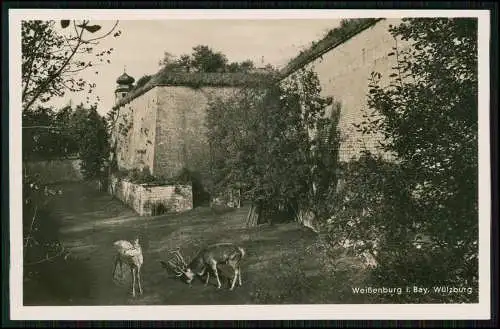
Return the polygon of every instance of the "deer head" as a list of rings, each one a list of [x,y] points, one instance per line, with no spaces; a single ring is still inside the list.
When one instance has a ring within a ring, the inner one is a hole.
[[[177,249],[170,251],[174,256],[175,258],[166,262],[170,265],[169,266],[175,271],[177,277],[181,278],[182,277],[186,283],[190,284],[194,278],[195,277],[195,273],[191,270],[180,252],[180,248],[177,248]]]

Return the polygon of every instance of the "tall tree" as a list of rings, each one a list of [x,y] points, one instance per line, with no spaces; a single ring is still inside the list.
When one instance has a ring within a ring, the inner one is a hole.
[[[74,134],[74,138],[78,143],[79,155],[82,162],[81,169],[84,177],[88,179],[103,178],[106,174],[105,170],[109,156],[110,149],[109,144],[109,138],[106,120],[98,114],[97,109],[94,105],[86,109],[81,103],[74,111],[71,118],[71,128]]]
[[[247,73],[251,71],[255,68],[254,64],[251,60],[247,60],[240,62],[235,62],[229,63],[227,56],[220,52],[217,52],[205,45],[194,46],[191,54],[184,54],[177,58],[169,52],[164,52],[164,57],[159,62],[160,67],[172,72],[206,72],[210,73],[217,72],[227,72],[236,73],[238,72]]]
[[[248,216],[248,225],[255,225],[263,220],[263,211],[274,211],[285,208],[292,210],[292,216],[297,214],[300,207],[310,208],[314,207],[312,199],[314,195],[313,186],[315,179],[325,177],[318,173],[326,167],[319,165],[328,157],[330,164],[336,160],[335,155],[336,147],[313,149],[313,145],[327,139],[326,134],[314,134],[319,130],[323,131],[332,123],[331,118],[325,117],[325,108],[329,102],[320,95],[319,81],[314,72],[302,70],[282,85],[273,82],[261,89],[245,89],[231,99],[214,101],[209,107],[207,120],[212,156],[212,168],[216,192],[231,188],[242,188],[243,195],[253,203]],[[311,171],[315,167],[319,169],[315,172]],[[331,181],[322,184],[335,183]]]
[[[192,61],[192,66],[197,70],[203,72],[224,72],[228,61],[226,56],[220,52],[216,52],[209,47],[205,45],[199,45],[193,48]]]

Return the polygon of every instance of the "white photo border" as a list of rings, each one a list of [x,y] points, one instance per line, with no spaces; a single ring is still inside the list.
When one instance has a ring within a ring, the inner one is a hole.
[[[336,320],[377,320],[481,320],[490,319],[491,310],[490,253],[491,212],[490,151],[490,12],[486,10],[305,10],[173,10],[147,9],[9,9],[9,119],[10,129],[9,152],[10,208],[10,303],[11,320]],[[414,17],[478,17],[478,76],[479,82],[478,107],[479,129],[478,133],[479,147],[478,152],[479,170],[479,304],[399,304],[267,305],[161,306],[23,306],[22,254],[22,215],[21,106],[21,21],[28,19],[65,19],[69,17],[76,19],[115,20],[206,19],[317,19],[382,17],[387,18]]]

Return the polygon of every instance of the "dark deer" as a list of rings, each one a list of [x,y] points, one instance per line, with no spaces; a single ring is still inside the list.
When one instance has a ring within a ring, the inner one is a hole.
[[[233,290],[237,279],[240,287],[242,285],[240,264],[245,255],[245,249],[232,243],[219,243],[210,245],[203,249],[187,264],[178,247],[176,250],[171,251],[174,255],[174,259],[167,262],[161,261],[162,266],[166,268],[172,268],[175,272],[177,277],[182,277],[186,283],[190,284],[196,276],[202,277],[207,274],[205,285],[208,285],[211,271],[217,279],[217,289],[222,287],[217,266],[224,264],[229,265],[232,269],[234,274],[230,289]]]

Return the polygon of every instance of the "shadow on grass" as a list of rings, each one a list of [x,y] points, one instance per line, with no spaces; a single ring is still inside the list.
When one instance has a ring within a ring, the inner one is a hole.
[[[38,265],[25,267],[24,294],[24,305],[55,305],[73,305],[84,304],[91,298],[93,274],[84,260],[74,259],[64,260],[62,256],[53,261],[44,263]]]

